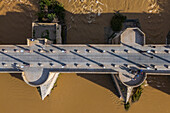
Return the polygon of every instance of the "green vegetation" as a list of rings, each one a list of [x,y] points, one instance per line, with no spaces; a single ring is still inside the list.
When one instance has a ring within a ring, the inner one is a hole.
[[[123,104],[125,105],[124,106],[125,110],[129,110],[130,106],[130,103],[128,102]]]
[[[48,30],[44,30],[46,31],[42,32],[41,36],[42,38],[46,38],[46,39],[50,40],[49,35],[49,31]]]
[[[47,17],[49,21],[53,21],[55,19],[56,15],[57,14],[51,13],[47,15]]]
[[[109,39],[114,38],[116,36],[116,32],[122,31],[121,30],[123,25],[123,21],[124,23],[127,17],[125,16],[124,16],[118,12],[114,13],[114,14],[112,18],[110,24],[111,22],[111,27],[113,31],[113,33],[107,38]]]
[[[57,19],[56,18],[56,16],[61,23],[62,23],[66,22],[64,20],[65,14],[64,12],[65,10],[62,4],[55,0],[40,0],[39,4],[40,6],[40,12],[38,14],[38,20],[41,22],[52,22]]]
[[[40,22],[44,22],[43,21],[45,17],[45,13],[41,12],[40,12],[36,15],[38,15],[38,19]]]
[[[132,97],[132,102],[137,102],[139,99],[142,93],[143,87],[142,89],[142,85],[134,89],[134,91]],[[130,102],[126,103],[124,103],[124,106],[125,110],[129,110],[130,106]]]
[[[113,31],[117,32],[121,30],[122,29],[122,25],[125,20],[126,20],[126,16],[124,16],[118,12],[113,14],[115,15],[112,17],[111,23],[111,27]]]
[[[39,0],[39,3],[40,9],[39,13],[37,13],[39,23],[40,22],[56,22],[60,24],[61,25],[62,25],[61,29],[61,33],[62,41],[64,40],[66,35],[65,26],[65,10],[62,4],[55,0]],[[44,36],[45,33],[42,33],[43,37],[49,39],[48,37],[50,36],[46,35]],[[55,43],[56,43],[56,41],[52,41]]]
[[[132,102],[134,102],[138,101],[142,93],[142,89],[143,90],[141,86],[138,87],[134,90],[136,90],[132,96]]]

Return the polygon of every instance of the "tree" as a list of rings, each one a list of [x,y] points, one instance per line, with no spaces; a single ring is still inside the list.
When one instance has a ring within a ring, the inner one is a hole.
[[[48,20],[51,22],[53,21],[56,16],[56,14],[52,13],[51,13],[47,15]]]
[[[113,31],[117,32],[121,30],[122,29],[122,25],[125,20],[126,20],[126,16],[124,16],[118,12],[113,14],[115,15],[112,17],[111,23],[111,27]]]
[[[45,14],[42,12],[40,12],[36,15],[38,15],[38,20],[40,21],[44,20],[42,19],[45,18]]]

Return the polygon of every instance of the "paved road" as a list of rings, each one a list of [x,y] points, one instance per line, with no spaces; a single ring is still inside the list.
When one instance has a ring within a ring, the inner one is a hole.
[[[110,71],[117,70],[116,66],[118,66],[126,64],[137,67],[141,65],[143,65],[147,67],[151,65],[157,65],[158,69],[165,70],[170,70],[166,66],[170,65],[170,54],[167,52],[170,51],[170,48],[165,46],[158,46],[154,48],[153,48],[149,46],[138,46],[134,47],[127,45],[118,46],[112,45],[50,45],[46,46],[38,45],[30,47],[25,45],[21,46],[22,45],[17,45],[5,46],[1,45],[0,48],[0,60],[1,64],[0,65],[0,69],[14,68],[16,66],[20,67],[24,64],[30,64],[31,67],[55,68],[59,69],[62,68],[73,69],[76,71],[76,69],[86,69],[86,71],[93,69],[110,69]],[[139,50],[141,50],[145,51],[149,50],[154,51],[150,53],[140,53]],[[155,54],[154,52],[155,50],[156,52]],[[116,65],[115,67],[113,66]]]

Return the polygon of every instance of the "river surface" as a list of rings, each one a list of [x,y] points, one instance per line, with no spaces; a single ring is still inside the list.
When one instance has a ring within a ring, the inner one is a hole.
[[[123,113],[125,112],[123,104],[116,95],[110,75],[90,75],[88,74],[84,75],[78,74],[71,73],[73,74],[61,74],[61,75],[58,81],[57,86],[48,97],[46,97],[44,101],[42,101],[38,92],[36,88],[29,86],[24,82],[19,74],[0,74],[0,87],[1,91],[0,96],[0,107],[1,105],[0,113],[59,113],[111,113],[115,112],[116,113]],[[130,110],[127,112],[132,113],[170,113],[169,105],[170,107],[170,96],[168,93],[169,89],[162,91],[156,88],[149,86],[145,87],[141,97],[138,102],[132,104]]]
[[[116,95],[117,94],[112,82],[110,75],[92,75],[62,74],[58,81],[57,86],[47,98],[43,102],[41,99],[37,89],[29,86],[23,81],[21,75],[17,74],[0,74],[0,113],[114,113],[123,113],[125,112],[123,104]],[[83,0],[87,2],[81,2],[78,0],[58,0],[65,5],[66,13],[67,37],[67,43],[105,43],[108,41],[105,37],[105,29],[109,27],[112,16],[114,11],[119,11],[125,14],[128,18],[133,19],[138,18],[141,24],[142,29],[146,35],[146,43],[164,44],[166,39],[165,38],[170,28],[170,0],[97,0]],[[31,37],[31,29],[32,21],[36,21],[36,13],[38,10],[38,5],[37,0],[0,0],[0,44],[26,44],[26,39]],[[128,113],[170,113],[170,76],[149,76],[148,79],[149,86],[145,87],[139,102],[133,103]]]

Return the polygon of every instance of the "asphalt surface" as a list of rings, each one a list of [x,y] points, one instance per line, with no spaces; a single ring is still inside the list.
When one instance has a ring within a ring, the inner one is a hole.
[[[0,60],[1,64],[0,65],[0,69],[13,68],[20,67],[18,68],[23,68],[26,66],[34,67],[53,68],[67,68],[76,70],[77,69],[112,69],[116,69],[116,66],[124,65],[128,65],[138,67],[136,68],[141,68],[141,66],[148,67],[152,67],[152,65],[156,65],[159,69],[168,70],[170,69],[166,67],[170,65],[170,54],[167,52],[170,51],[170,48],[165,46],[158,46],[154,48],[153,48],[149,46],[138,46],[134,47],[127,45],[118,46],[112,45],[51,45],[45,46],[39,45],[31,47],[27,46],[19,46],[13,45],[5,46],[1,45],[0,48]],[[150,52],[152,53],[147,53],[148,50],[152,51]],[[141,51],[141,50],[146,52],[138,52]]]

